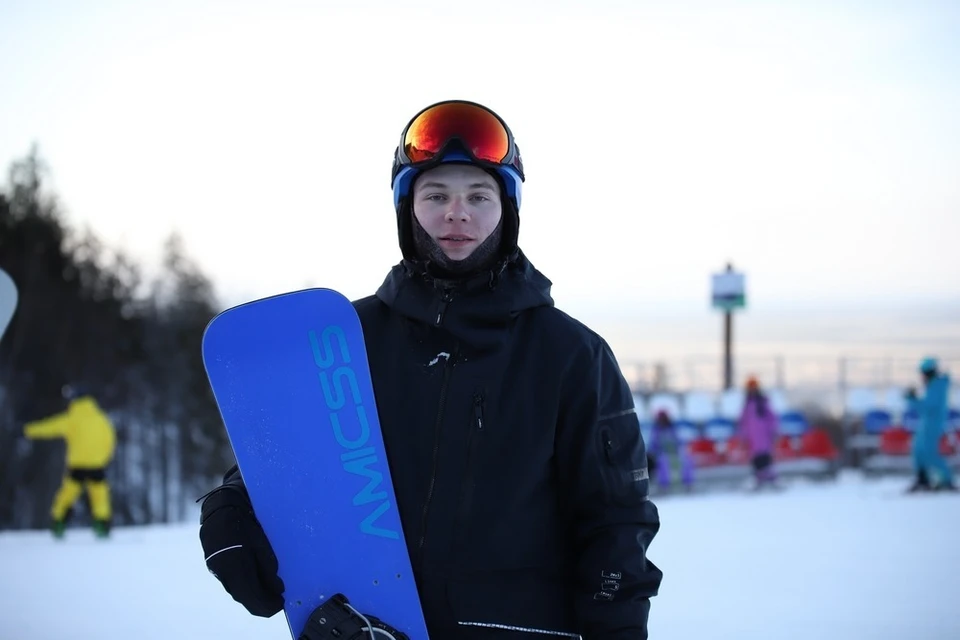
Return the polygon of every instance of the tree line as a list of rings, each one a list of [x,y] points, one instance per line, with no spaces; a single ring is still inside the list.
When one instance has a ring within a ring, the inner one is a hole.
[[[28,441],[23,436],[23,424],[66,409],[61,390],[64,384],[80,384],[91,391],[113,420],[117,431],[117,452],[107,474],[111,485],[115,525],[183,521],[192,502],[210,488],[233,459],[201,360],[201,338],[207,323],[220,310],[211,282],[185,252],[181,238],[173,233],[165,240],[163,265],[158,275],[148,279],[137,260],[120,249],[107,247],[93,231],[72,229],[66,222],[56,196],[45,187],[48,171],[36,148],[10,165],[6,185],[0,192],[0,267],[11,275],[19,290],[18,309],[0,343],[0,529],[47,527],[51,501],[64,473],[64,445],[62,441]],[[90,517],[83,504],[78,504],[76,518]]]

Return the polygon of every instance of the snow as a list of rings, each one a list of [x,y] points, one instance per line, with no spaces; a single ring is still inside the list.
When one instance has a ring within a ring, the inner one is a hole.
[[[650,558],[665,571],[661,594],[652,600],[650,640],[717,640],[904,639],[942,640],[960,638],[960,497],[951,494],[904,496],[905,477],[867,480],[846,472],[835,483],[796,482],[783,492],[766,494],[714,493],[657,498],[663,528],[650,549]],[[96,541],[88,531],[72,528],[64,541],[54,541],[46,532],[2,532],[0,538],[0,640],[89,639],[93,640],[168,639],[288,640],[289,636],[282,613],[267,621],[247,614],[205,569],[195,521],[182,525],[116,529],[111,541]]]

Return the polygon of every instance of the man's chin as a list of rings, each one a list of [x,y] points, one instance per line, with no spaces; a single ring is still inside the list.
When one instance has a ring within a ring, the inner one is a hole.
[[[475,248],[468,249],[464,248],[459,250],[448,250],[442,249],[445,256],[451,261],[455,263],[460,263],[467,259],[474,252]]]

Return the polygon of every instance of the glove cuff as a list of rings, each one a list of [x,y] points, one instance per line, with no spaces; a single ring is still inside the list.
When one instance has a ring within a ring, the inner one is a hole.
[[[236,507],[241,509],[245,512],[253,511],[248,497],[245,492],[238,488],[230,485],[221,485],[207,495],[201,507],[200,524],[202,525],[209,516],[220,509],[226,507]]]

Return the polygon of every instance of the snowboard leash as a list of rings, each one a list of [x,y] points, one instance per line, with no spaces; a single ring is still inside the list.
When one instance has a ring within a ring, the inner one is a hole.
[[[410,640],[407,635],[369,614],[365,615],[353,607],[344,595],[339,593],[333,595],[311,613],[302,632],[297,640]]]

